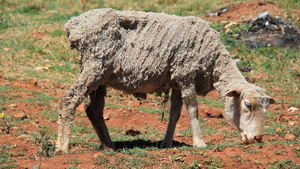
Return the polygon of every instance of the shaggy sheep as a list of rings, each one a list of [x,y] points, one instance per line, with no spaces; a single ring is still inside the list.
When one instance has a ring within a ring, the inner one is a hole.
[[[242,136],[245,143],[262,140],[263,123],[267,106],[275,102],[271,97],[267,96],[262,88],[248,83],[240,73],[230,57],[228,52],[222,44],[218,33],[209,27],[208,23],[197,17],[180,17],[167,14],[126,11],[122,12],[111,9],[95,9],[72,18],[65,25],[71,47],[76,48],[81,56],[82,70],[78,79],[62,97],[59,106],[59,121],[58,138],[56,144],[56,151],[67,152],[71,128],[76,107],[81,103],[83,99],[87,97],[86,112],[101,142],[103,148],[116,150],[111,140],[103,118],[104,99],[106,92],[106,86],[110,86],[128,93],[146,97],[147,93],[159,92],[157,93],[167,92],[172,89],[171,99],[170,118],[166,134],[160,147],[167,148],[172,147],[173,136],[177,121],[180,116],[182,104],[185,104],[190,118],[193,134],[193,147],[202,147],[206,146],[202,137],[197,115],[198,111],[196,95],[204,95],[215,88],[224,99],[226,104],[224,116],[236,125]]]

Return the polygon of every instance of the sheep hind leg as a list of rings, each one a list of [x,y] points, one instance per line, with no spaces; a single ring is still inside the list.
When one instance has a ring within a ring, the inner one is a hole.
[[[115,151],[116,149],[109,135],[109,133],[103,117],[103,112],[105,101],[106,90],[106,86],[100,86],[95,90],[89,94],[89,100],[87,101],[86,110],[87,115],[89,118],[100,140],[102,149],[111,150]]]
[[[202,135],[199,122],[198,119],[198,108],[196,94],[195,90],[192,86],[190,89],[185,89],[187,90],[182,91],[183,100],[186,106],[190,119],[192,129],[193,133],[193,146],[196,148],[205,147],[206,145],[202,137]]]
[[[183,102],[182,104],[181,92],[182,91],[173,89],[172,92],[171,97],[171,101],[170,116],[167,131],[163,141],[161,145],[161,148],[171,148],[172,146],[173,139],[174,133],[176,126],[176,124],[180,116],[181,111]]]

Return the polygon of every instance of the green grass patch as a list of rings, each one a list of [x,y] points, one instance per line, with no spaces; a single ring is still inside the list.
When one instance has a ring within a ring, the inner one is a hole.
[[[107,107],[111,109],[123,109],[121,108],[127,109],[128,107],[129,106],[119,105],[118,105],[106,102],[105,105],[105,107]]]
[[[38,113],[44,118],[49,119],[50,122],[54,122],[58,121],[58,112],[57,108],[46,108],[48,109],[44,109],[44,110]]]
[[[155,114],[158,114],[162,113],[162,110],[156,108],[143,106],[139,106],[138,109],[143,112]]]
[[[64,159],[63,164],[71,164],[78,165],[84,162],[81,161],[77,158],[71,158],[69,159]]]
[[[150,155],[148,152],[139,148],[136,147],[132,149],[123,149],[119,152],[130,155],[137,157],[146,157]]]
[[[56,97],[50,96],[46,94],[43,92],[39,92],[33,91],[31,94],[34,96],[32,97],[28,97],[24,99],[20,100],[17,101],[27,103],[33,104],[44,105],[50,105],[52,101],[54,101],[59,100]]]
[[[197,97],[197,102],[200,104],[205,104],[210,107],[213,107],[222,109],[224,108],[224,104],[222,100],[222,99],[219,98],[218,100],[211,99],[209,98],[201,97]]]
[[[282,168],[297,169],[300,167],[300,165],[296,164],[291,160],[286,159],[280,160],[271,162],[267,162],[267,164],[273,165],[268,169],[275,169]]]

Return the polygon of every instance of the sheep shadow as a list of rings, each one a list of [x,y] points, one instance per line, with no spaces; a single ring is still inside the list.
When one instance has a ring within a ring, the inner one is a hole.
[[[128,149],[139,148],[143,149],[144,148],[150,148],[152,147],[160,149],[159,145],[160,146],[162,142],[162,140],[158,141],[154,141],[154,142],[147,140],[138,139],[136,140],[130,141],[114,142],[114,144],[117,150]],[[193,146],[183,143],[184,142],[173,141],[173,147],[181,147],[186,146],[191,147]]]

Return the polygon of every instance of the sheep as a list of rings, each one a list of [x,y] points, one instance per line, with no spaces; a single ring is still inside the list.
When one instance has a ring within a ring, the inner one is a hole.
[[[112,150],[116,149],[109,135],[108,130],[103,118],[103,111],[107,86],[141,97],[145,97],[147,93],[160,93],[172,91],[171,96],[170,117],[165,136],[160,147],[165,148],[172,147],[174,131],[184,103],[188,112],[193,133],[193,146],[198,148],[207,146],[201,133],[198,117],[197,95],[206,95],[209,91],[216,89],[225,101],[225,118],[235,124],[242,136],[243,142],[250,143],[261,140],[263,126],[266,110],[270,104],[275,103],[274,99],[265,94],[264,89],[248,83],[238,70],[235,63],[230,57],[229,53],[221,42],[218,32],[208,26],[208,22],[194,16],[182,17],[160,13],[132,11],[118,11],[111,9],[93,9],[69,20],[65,25],[66,32],[72,49],[76,49],[81,57],[81,73],[79,77],[66,93],[61,97],[59,105],[58,136],[56,143],[56,152],[68,152],[68,144],[76,107],[86,98],[86,112],[100,140],[102,148]]]

